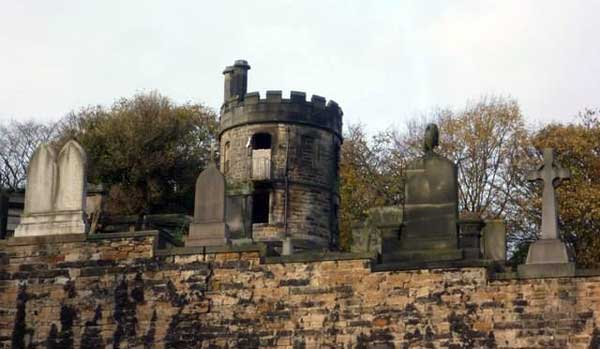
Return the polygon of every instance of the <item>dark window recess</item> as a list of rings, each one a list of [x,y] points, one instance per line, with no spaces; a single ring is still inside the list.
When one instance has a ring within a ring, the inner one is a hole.
[[[252,222],[253,223],[268,223],[269,215],[269,192],[265,193],[255,193],[253,196]]]
[[[227,142],[224,147],[224,167],[223,171],[224,173],[228,173],[229,171],[230,153],[230,142]]]
[[[301,139],[301,161],[304,165],[305,166],[313,166],[314,154],[314,144],[315,142],[313,137],[307,136],[302,136]]]
[[[271,149],[271,135],[267,133],[258,133],[253,136],[252,143],[253,150],[254,149]]]

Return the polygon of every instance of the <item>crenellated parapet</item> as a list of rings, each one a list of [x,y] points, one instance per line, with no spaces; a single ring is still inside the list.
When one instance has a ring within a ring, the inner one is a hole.
[[[288,123],[309,126],[327,130],[335,134],[341,141],[342,137],[342,120],[343,112],[337,103],[332,100],[327,101],[324,97],[314,95],[308,101],[305,92],[291,91],[289,98],[283,98],[282,91],[266,91],[266,98],[261,98],[259,92],[246,93],[242,98],[234,96],[225,101],[221,108],[220,133],[239,126],[266,123]]]

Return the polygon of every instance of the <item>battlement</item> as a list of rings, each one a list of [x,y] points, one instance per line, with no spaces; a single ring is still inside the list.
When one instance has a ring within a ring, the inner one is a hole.
[[[342,120],[343,112],[337,103],[332,100],[327,101],[323,96],[314,95],[308,100],[305,92],[291,91],[288,99],[284,98],[281,90],[268,90],[262,100],[259,92],[253,92],[247,93],[242,97],[235,95],[227,99],[221,107],[220,133],[237,126],[262,123],[290,123],[301,124],[328,130],[337,135],[341,140],[342,128]]]

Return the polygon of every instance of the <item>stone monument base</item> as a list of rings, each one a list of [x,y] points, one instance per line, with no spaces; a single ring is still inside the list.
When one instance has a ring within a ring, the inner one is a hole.
[[[85,215],[83,211],[61,211],[63,212],[41,213],[30,214],[23,216],[20,223],[15,230],[14,237],[20,237],[35,236],[54,235],[77,234],[85,234],[87,231],[87,226],[84,219]]]
[[[518,266],[518,276],[525,278],[550,277],[566,277],[575,275],[575,263],[570,263],[568,252],[565,244],[559,239],[542,239],[536,241],[530,245],[526,263]]]
[[[444,261],[452,261],[464,259],[464,252],[460,249],[426,249],[422,250],[411,250],[413,251],[402,250],[393,252],[383,253],[382,260],[383,263],[405,262],[413,262],[417,263],[421,262]]]
[[[221,246],[227,244],[228,230],[227,224],[222,222],[216,223],[194,223],[190,224],[189,233],[185,241],[185,246]]]
[[[524,278],[536,278],[559,277],[571,277],[575,275],[575,263],[540,263],[538,264],[523,264],[518,266],[518,273],[519,277]]]
[[[526,264],[537,264],[560,263],[569,263],[569,257],[566,246],[560,239],[540,239],[531,244],[529,248]]]

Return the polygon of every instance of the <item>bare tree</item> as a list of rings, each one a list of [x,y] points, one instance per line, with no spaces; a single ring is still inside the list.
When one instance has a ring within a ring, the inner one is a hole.
[[[20,122],[14,120],[8,123],[0,125],[0,188],[5,191],[15,191],[25,188],[27,169],[31,157],[36,149],[41,143],[50,142],[56,135],[56,129],[55,124],[46,124],[33,121]]]

